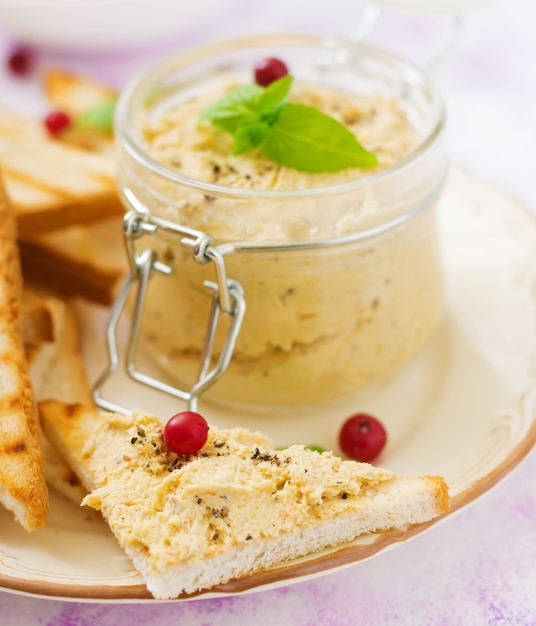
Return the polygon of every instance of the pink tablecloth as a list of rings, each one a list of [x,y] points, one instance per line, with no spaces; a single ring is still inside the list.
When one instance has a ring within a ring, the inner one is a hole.
[[[412,541],[349,569],[280,589],[222,599],[196,600],[178,604],[90,604],[55,601],[0,592],[0,625],[32,624],[51,626],[228,625],[254,623],[293,626],[351,626],[360,624],[475,625],[527,626],[536,623],[536,453],[532,452],[524,462],[489,494]],[[470,13],[447,62],[436,75],[449,109],[448,137],[453,160],[477,176],[516,196],[536,214],[536,68],[536,5],[528,0],[497,0]],[[122,84],[144,64],[173,49],[201,41],[238,34],[265,31],[319,31],[347,36],[356,26],[363,4],[357,1],[273,0],[268,3],[234,0],[223,20],[211,21],[157,48],[109,58],[46,53],[43,58]],[[425,57],[433,48],[436,18],[427,24],[391,10],[382,21],[372,40],[405,55]],[[42,107],[34,85],[22,85],[5,75],[0,76],[0,106],[12,105],[36,112]],[[0,39],[0,56],[7,52],[10,42],[7,37]]]

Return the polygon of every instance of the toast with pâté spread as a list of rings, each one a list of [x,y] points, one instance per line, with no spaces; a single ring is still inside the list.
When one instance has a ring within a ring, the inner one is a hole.
[[[298,445],[276,452],[267,436],[241,429],[221,430],[210,427],[207,443],[193,456],[177,455],[166,448],[162,437],[163,423],[157,418],[140,411],[128,416],[96,412],[94,408],[44,401],[38,405],[45,432],[80,476],[89,492],[82,503],[99,510],[155,598],[167,599],[208,589],[233,579],[243,577],[280,563],[350,541],[363,534],[427,522],[449,510],[448,490],[443,478],[432,476],[406,478],[368,464],[343,460],[330,452],[319,453]]]

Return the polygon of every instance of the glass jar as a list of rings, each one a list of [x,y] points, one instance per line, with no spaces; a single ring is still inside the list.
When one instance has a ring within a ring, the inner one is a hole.
[[[124,91],[117,107],[116,130],[119,154],[118,180],[127,210],[137,205],[157,220],[180,225],[180,236],[165,229],[136,241],[137,249],[148,249],[171,273],[152,272],[144,299],[140,341],[165,380],[186,389],[195,385],[200,367],[213,298],[204,283],[217,280],[214,263],[199,258],[200,237],[187,242],[183,232],[205,233],[224,265],[226,276],[242,285],[246,309],[230,361],[205,394],[211,401],[251,408],[307,405],[350,395],[388,379],[420,351],[437,328],[443,308],[442,273],[434,210],[446,176],[447,162],[444,138],[444,110],[441,98],[423,71],[389,54],[360,43],[316,35],[280,35],[238,39],[200,47],[172,56],[141,76]],[[197,179],[160,162],[147,150],[143,130],[146,124],[218,84],[252,82],[252,67],[265,56],[283,58],[298,81],[340,92],[396,99],[419,137],[411,152],[386,168],[350,175],[336,183],[293,183],[278,189],[240,188]],[[230,320],[223,319],[217,328],[212,349],[217,360],[229,335]]]

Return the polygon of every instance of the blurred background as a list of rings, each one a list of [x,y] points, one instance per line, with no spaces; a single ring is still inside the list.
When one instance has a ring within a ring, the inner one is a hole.
[[[536,101],[536,40],[534,33],[536,2],[527,0],[384,0],[382,12],[366,40],[430,69],[441,89],[448,108],[448,138],[453,161],[517,197],[536,212],[535,171]],[[39,67],[50,65],[81,72],[120,87],[139,71],[161,57],[202,42],[258,32],[313,32],[352,37],[362,36],[377,16],[364,0],[272,0],[263,3],[246,0],[0,0],[0,56],[5,60],[15,45],[22,42],[31,45],[37,52],[37,71],[27,80],[17,80],[5,70],[0,74],[0,105],[39,115],[44,107],[38,79]],[[431,67],[443,51],[446,56],[438,66]]]

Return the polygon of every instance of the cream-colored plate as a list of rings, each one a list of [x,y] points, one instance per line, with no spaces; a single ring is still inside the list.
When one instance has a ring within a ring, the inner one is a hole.
[[[536,440],[536,221],[512,199],[454,169],[451,175],[439,210],[447,278],[448,309],[439,333],[423,354],[387,385],[354,398],[292,415],[247,416],[202,406],[210,422],[228,425],[238,424],[267,432],[278,445],[300,441],[334,447],[339,424],[354,411],[371,411],[383,420],[389,432],[389,445],[377,463],[403,474],[442,474],[450,484],[454,512],[490,489],[524,458]],[[46,528],[29,535],[16,524],[8,512],[0,510],[0,587],[24,593],[75,599],[141,601],[149,598],[145,586],[103,522],[94,512],[79,508],[52,494],[52,514]],[[203,597],[257,590],[298,581],[362,561],[423,531],[429,525],[368,536],[345,546],[280,566],[209,591]],[[119,376],[110,386],[110,400],[146,407],[163,417],[181,409],[177,401],[128,384]],[[89,371],[98,372],[103,368],[103,344],[99,343],[105,318],[102,311],[86,309],[85,348]]]

